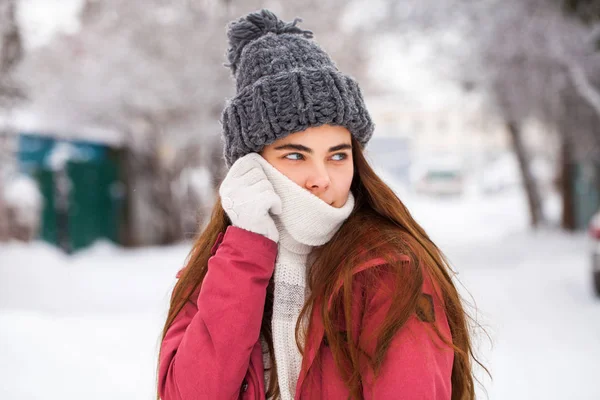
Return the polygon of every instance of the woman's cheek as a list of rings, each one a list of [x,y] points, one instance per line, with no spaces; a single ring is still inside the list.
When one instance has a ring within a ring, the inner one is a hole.
[[[341,195],[345,196],[349,193],[353,177],[353,170],[349,169],[351,170],[338,171],[335,176],[334,186],[336,187],[336,192]]]

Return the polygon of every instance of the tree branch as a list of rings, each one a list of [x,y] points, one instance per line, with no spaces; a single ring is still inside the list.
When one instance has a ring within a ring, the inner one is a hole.
[[[600,93],[590,81],[582,68],[574,62],[566,60],[566,66],[575,88],[580,95],[587,101],[594,110],[600,119]]]

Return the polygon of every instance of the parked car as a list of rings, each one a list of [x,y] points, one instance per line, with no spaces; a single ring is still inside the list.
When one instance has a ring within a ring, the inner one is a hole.
[[[600,297],[600,211],[598,211],[592,219],[590,223],[589,230],[590,235],[593,239],[592,258],[592,279],[594,288],[596,295]]]
[[[456,168],[431,168],[426,171],[416,183],[415,188],[418,193],[435,196],[457,196],[463,194],[464,184],[464,179],[462,171]]]

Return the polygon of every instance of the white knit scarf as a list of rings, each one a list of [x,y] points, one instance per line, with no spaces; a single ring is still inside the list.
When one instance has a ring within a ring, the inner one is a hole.
[[[272,325],[274,352],[277,368],[278,379],[282,400],[290,400],[294,398],[296,386],[301,367],[302,359],[295,340],[295,328],[301,310],[308,295],[306,285],[308,256],[314,247],[326,244],[334,235],[349,216],[354,207],[354,198],[351,192],[344,206],[337,208],[331,206],[295,183],[265,161],[263,165],[266,175],[282,201],[282,214],[274,217],[280,235],[278,252],[274,275],[274,293]],[[264,361],[269,361],[267,355]]]

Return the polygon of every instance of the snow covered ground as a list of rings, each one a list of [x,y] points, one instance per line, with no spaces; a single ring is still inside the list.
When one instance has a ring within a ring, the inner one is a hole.
[[[82,399],[149,400],[153,398],[158,341],[176,271],[182,266],[190,244],[140,250],[124,250],[103,242],[69,258],[43,243],[28,246],[13,244],[0,247],[0,398],[11,400],[44,399],[78,400]],[[461,199],[436,200],[401,194],[415,217],[444,251],[459,274],[465,296],[472,295],[477,307],[476,317],[490,335],[493,345],[483,335],[479,335],[480,353],[484,362],[491,370],[494,380],[483,379],[487,395],[480,389],[479,399],[600,399],[600,384],[596,381],[600,365],[600,302],[592,296],[588,260],[588,244],[583,234],[571,235],[548,231],[528,233],[524,198],[519,190],[490,197],[471,194]]]

